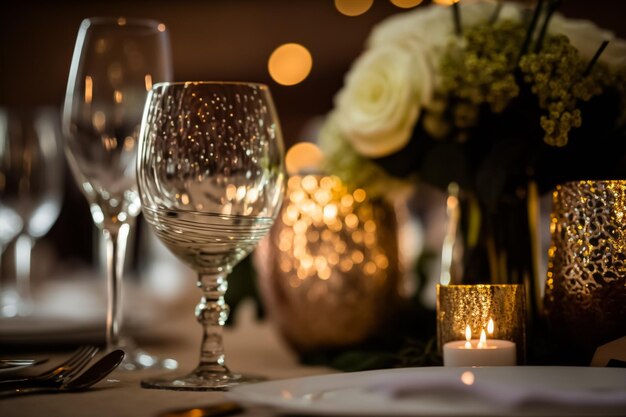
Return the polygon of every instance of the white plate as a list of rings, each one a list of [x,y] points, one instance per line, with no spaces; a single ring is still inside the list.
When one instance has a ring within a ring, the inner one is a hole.
[[[429,368],[409,368],[326,375],[274,381],[238,386],[226,394],[233,399],[246,404],[273,406],[285,411],[311,415],[411,416],[496,416],[501,415],[510,417],[527,416],[607,416],[626,415],[626,369],[607,368],[557,367],[500,367],[466,368],[433,367]],[[423,381],[431,379],[439,387],[417,395],[397,399],[379,389],[386,386],[396,386],[403,381]],[[443,382],[459,381],[464,372],[471,372],[476,385],[491,388],[495,397],[492,401],[488,395],[474,395],[469,391],[461,392],[457,389],[445,389]],[[527,392],[531,397],[539,392],[541,398],[534,401],[523,401],[515,404],[502,401],[498,394]],[[567,403],[562,398],[573,398],[578,404]],[[604,394],[609,394],[613,397],[609,400]],[[551,401],[551,394],[557,400]],[[580,398],[587,398],[587,404]]]

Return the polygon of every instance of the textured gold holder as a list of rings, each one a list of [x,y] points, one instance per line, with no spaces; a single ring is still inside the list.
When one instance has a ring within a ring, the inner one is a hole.
[[[551,226],[552,243],[549,252],[548,274],[546,284],[545,307],[552,333],[564,340],[569,347],[592,354],[596,347],[626,334],[626,180],[600,180],[569,182],[558,186],[554,193]]]
[[[465,329],[468,324],[472,330],[473,338],[478,338],[481,329],[486,329],[490,318],[494,319],[495,327],[493,334],[488,336],[489,339],[495,339],[508,340],[516,343],[518,364],[524,364],[526,351],[526,331],[525,327],[526,313],[525,308],[526,304],[524,286],[517,284],[480,284],[476,285],[437,285],[437,329],[438,345],[440,352],[445,343],[456,340],[465,340]]]
[[[336,176],[307,175],[290,177],[283,207],[270,234],[260,243],[255,255],[259,286],[265,307],[282,334],[292,347],[302,352],[348,345],[362,341],[376,332],[400,303],[399,292],[400,275],[396,217],[393,207],[381,201],[372,201],[362,189],[351,190]]]

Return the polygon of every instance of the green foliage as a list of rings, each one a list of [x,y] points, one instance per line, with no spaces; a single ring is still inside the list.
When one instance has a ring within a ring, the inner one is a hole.
[[[361,347],[337,351],[320,351],[308,353],[302,356],[301,361],[308,365],[325,365],[344,372],[352,372],[379,369],[409,367],[436,366],[442,365],[441,355],[437,352],[436,339],[432,337],[425,339],[412,339],[407,337],[398,347],[385,349],[372,346]]]
[[[264,318],[264,309],[260,297],[256,282],[257,276],[252,260],[252,255],[249,255],[234,267],[228,278],[228,289],[225,295],[225,300],[230,308],[230,315],[225,325],[230,326],[234,324],[235,314],[240,304],[247,299],[252,299],[256,306],[256,310],[257,318]]]
[[[453,95],[455,99],[459,101],[454,103],[455,124],[459,127],[468,127],[467,123],[460,122],[459,115],[467,112],[466,108],[470,105],[477,107],[483,104],[488,104],[491,110],[496,113],[503,111],[512,99],[519,94],[519,89],[512,70],[524,36],[525,30],[521,25],[509,21],[505,21],[496,25],[480,25],[468,29],[462,42],[455,41],[450,44],[442,60],[441,69],[442,83],[441,90],[444,96]]]
[[[435,366],[442,365],[442,358],[437,349],[436,336],[436,313],[423,307],[420,302],[421,292],[427,279],[427,266],[436,255],[430,252],[425,251],[416,262],[415,273],[417,290],[413,297],[405,302],[400,308],[393,319],[389,320],[379,332],[369,339],[357,345],[340,348],[310,351],[301,355],[300,359],[304,364],[329,366],[338,370],[349,372],[388,368]]]
[[[540,121],[541,126],[545,133],[544,141],[553,146],[563,146],[567,145],[571,128],[579,128],[582,124],[582,115],[579,106],[580,101],[589,101],[592,97],[602,94],[608,86],[615,84],[616,76],[603,65],[595,64],[589,75],[585,74],[588,63],[581,58],[577,50],[569,42],[566,36],[558,35],[546,37],[541,52],[524,55],[520,62],[520,68],[524,76],[524,81],[531,85],[531,92],[538,97],[539,107],[547,113],[541,116]]]
[[[331,120],[323,128],[326,132],[320,133],[320,146],[327,150],[325,157],[323,169],[339,177],[348,184],[349,190],[361,187],[366,187],[370,198],[377,198],[400,190],[407,186],[404,182],[391,176],[381,167],[371,160],[355,152],[351,144],[338,131],[337,125],[334,121],[335,115],[331,115]]]
[[[440,95],[448,104],[440,107],[446,111],[434,109],[429,116],[436,115],[442,118],[449,118],[452,125],[461,131],[471,128],[481,122],[480,113],[484,105],[495,114],[505,111],[522,92],[528,91],[536,98],[523,100],[524,105],[536,106],[542,112],[536,121],[544,131],[544,140],[548,145],[560,147],[567,145],[571,129],[582,127],[583,119],[580,104],[605,93],[609,89],[619,85],[618,73],[610,71],[605,65],[593,63],[591,69],[565,35],[542,35],[541,47],[522,55],[518,62],[520,46],[527,36],[527,29],[520,23],[504,21],[494,25],[480,25],[468,28],[462,40],[450,43],[442,59],[441,72],[442,81]],[[429,122],[434,126],[442,126],[445,122],[435,123]]]

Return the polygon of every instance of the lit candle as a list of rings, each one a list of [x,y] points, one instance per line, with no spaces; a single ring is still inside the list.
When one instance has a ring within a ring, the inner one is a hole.
[[[444,366],[512,366],[516,365],[516,347],[515,343],[507,340],[487,339],[486,330],[482,328],[479,340],[471,339],[471,328],[467,324],[465,334],[466,340],[452,341],[443,345],[443,352]],[[491,336],[494,331],[494,324],[492,319],[490,319],[487,327],[487,331]]]

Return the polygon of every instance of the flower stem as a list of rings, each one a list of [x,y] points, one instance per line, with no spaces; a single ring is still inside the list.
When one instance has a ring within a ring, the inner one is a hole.
[[[587,67],[583,73],[583,77],[584,77],[588,76],[601,55],[609,44],[609,40],[604,40],[592,58]]]
[[[527,30],[525,38],[520,49],[519,55],[516,63],[516,67],[518,66],[521,59],[527,52],[530,46],[533,36],[536,27],[540,16],[543,5],[544,0],[538,0],[532,17]]]
[[[491,25],[495,24],[498,19],[502,9],[503,3],[502,5],[502,0],[499,0],[491,16],[490,17],[489,21],[489,25]]]
[[[549,4],[540,32],[535,45],[535,54],[541,51],[543,45],[543,41],[545,37],[549,23],[553,15],[556,11],[560,5],[561,0],[552,0]]]
[[[461,17],[460,13],[459,0],[457,0],[452,3],[452,7],[454,22],[455,32],[457,36],[461,36],[462,34]]]

